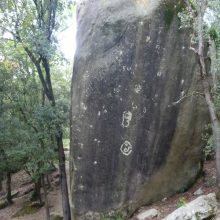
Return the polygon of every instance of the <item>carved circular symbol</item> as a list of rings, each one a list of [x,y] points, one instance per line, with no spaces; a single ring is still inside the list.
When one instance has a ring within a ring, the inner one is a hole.
[[[120,151],[121,149],[122,154],[126,156],[130,155],[132,152],[132,146],[130,142],[129,141],[125,141],[121,146]]]

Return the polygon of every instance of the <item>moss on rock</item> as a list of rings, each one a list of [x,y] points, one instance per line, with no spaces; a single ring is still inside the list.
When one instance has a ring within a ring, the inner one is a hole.
[[[26,215],[30,215],[35,213],[39,211],[43,205],[44,204],[35,203],[33,204],[26,204],[12,216],[13,218],[20,217]]]
[[[55,216],[51,216],[51,220],[63,220],[63,217],[59,215],[53,215]]]
[[[5,208],[9,205],[7,201],[8,200],[1,200],[0,203],[0,209],[4,209]]]
[[[220,191],[216,192],[216,197],[217,201],[220,201]]]
[[[164,18],[165,24],[169,27],[171,24],[174,18],[174,17],[178,15],[178,13],[182,12],[182,10],[183,10],[185,6],[184,2],[180,0],[176,2],[175,2],[172,0],[168,1],[165,1],[165,4],[164,2],[163,6],[165,10],[164,11]]]

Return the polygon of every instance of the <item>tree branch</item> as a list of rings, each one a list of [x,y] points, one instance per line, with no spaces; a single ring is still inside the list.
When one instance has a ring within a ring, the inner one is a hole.
[[[204,93],[196,92],[198,91],[193,91],[191,94],[185,95],[181,97],[181,98],[174,102],[173,102],[169,105],[167,106],[170,107],[175,106],[179,104],[185,99],[189,97],[191,97],[195,95],[199,95],[204,96]]]

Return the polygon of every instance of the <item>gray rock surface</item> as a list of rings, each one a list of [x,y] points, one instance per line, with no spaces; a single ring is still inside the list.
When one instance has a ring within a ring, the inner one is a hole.
[[[203,194],[204,194],[204,193],[201,187],[192,194],[198,196],[199,196]]]
[[[137,220],[151,220],[156,217],[159,217],[160,216],[160,212],[158,210],[154,209],[148,209],[150,210],[146,210],[142,212],[137,215]]]
[[[150,0],[85,0],[79,5],[77,15],[78,19],[77,48],[75,56],[72,84],[71,135],[70,164],[71,192],[71,208],[76,219],[85,219],[85,213],[108,213],[112,210],[130,214],[140,206],[168,196],[178,191],[185,190],[196,178],[201,168],[202,143],[201,135],[204,130],[207,113],[203,99],[195,95],[195,91],[199,91],[198,81],[199,77],[197,61],[193,52],[189,50],[190,34],[187,30],[179,30],[179,22],[177,14],[183,6],[181,2],[172,0],[162,2]],[[189,98],[183,98],[187,94]]]
[[[55,213],[52,213],[50,216],[51,220],[63,220],[63,216],[59,214]]]
[[[196,220],[209,219],[215,215],[217,211],[217,202],[216,197],[214,193],[212,193],[210,194],[201,196],[189,203],[182,207],[176,210],[165,218],[162,220]]]
[[[51,215],[50,216],[51,220],[63,220],[63,217],[61,213],[53,212],[49,214]]]

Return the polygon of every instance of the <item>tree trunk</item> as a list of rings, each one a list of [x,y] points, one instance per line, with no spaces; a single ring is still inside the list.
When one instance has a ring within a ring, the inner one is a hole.
[[[2,183],[3,179],[3,175],[0,174],[0,193],[3,189],[3,187]]]
[[[50,102],[52,107],[55,107],[56,104],[52,86],[50,70],[50,64],[48,58],[39,53],[39,57],[34,54],[25,44],[22,44],[24,48],[24,49],[32,62],[36,68],[40,80],[45,94],[47,98]],[[64,220],[71,220],[71,215],[70,210],[69,199],[67,183],[66,173],[65,166],[65,156],[63,146],[61,125],[57,124],[56,128],[57,126],[56,133],[57,131],[56,139],[58,150],[59,165],[60,171],[60,177],[62,196],[63,214]],[[55,13],[57,1],[56,0],[53,4],[53,10],[48,13],[53,13],[53,15],[50,15],[52,20],[51,20],[49,33],[47,37],[47,38],[50,44],[51,43],[51,39],[50,38],[55,22]],[[17,28],[15,38],[16,36],[17,41],[23,43],[23,42],[18,29]],[[39,22],[39,27],[41,27],[41,22],[43,18],[44,17],[38,16]],[[45,72],[45,76],[44,78],[44,74]]]
[[[58,148],[59,162],[60,176],[60,180],[62,196],[63,215],[63,219],[66,220],[71,220],[71,216],[68,192],[67,178],[66,174],[65,161],[65,155],[63,145],[62,135],[62,131],[59,131],[58,135],[57,133],[56,139]],[[59,128],[57,129],[59,130]]]
[[[45,204],[46,216],[46,220],[50,220],[50,216],[49,205],[47,194],[47,192],[44,179],[44,174],[42,177],[42,183],[44,194]]]
[[[216,66],[217,58],[216,45],[214,40],[211,39],[209,40],[210,44],[210,50],[211,66],[211,71],[213,83],[213,91],[215,92],[217,88],[217,79],[216,72],[217,74],[216,69],[217,67]]]
[[[220,188],[220,135],[219,137],[220,131],[220,124],[217,116],[215,107],[212,98],[210,82],[209,78],[213,75],[212,73],[209,77],[208,71],[207,71],[209,67],[207,67],[204,56],[204,37],[203,39],[204,32],[203,27],[204,23],[203,19],[206,7],[206,1],[204,0],[197,0],[197,4],[198,22],[197,26],[198,36],[199,41],[198,44],[198,54],[200,69],[200,74],[204,93],[206,102],[208,108],[212,126],[212,130],[214,138],[214,144],[216,148],[216,160],[217,180],[219,190]]]
[[[42,206],[41,190],[41,178],[39,178],[37,182],[34,183],[35,185],[33,194],[32,199],[34,201],[39,200],[39,202]]]
[[[216,152],[215,150],[216,156],[216,162],[217,180],[218,187],[220,190],[220,124],[216,113],[214,104],[212,100],[211,95],[208,89],[205,86],[207,85],[203,85],[204,87],[204,89],[205,97],[209,112],[212,126],[212,130],[214,139],[214,144],[216,148]]]
[[[9,204],[12,204],[12,200],[11,189],[11,174],[9,171],[7,174],[6,186],[7,192],[7,196],[6,197]]]
[[[56,127],[56,139],[58,150],[59,165],[60,173],[60,178],[62,197],[63,217],[64,220],[71,220],[71,214],[69,200],[68,188],[67,181],[65,163],[65,155],[63,145],[63,135],[62,130],[60,124],[57,124]],[[48,61],[46,58],[42,58],[42,64],[44,68],[46,74],[46,78],[45,81],[48,88],[48,94],[44,93],[46,94],[48,99],[51,103],[52,106],[55,107],[56,103],[53,91],[53,89],[51,81],[50,70],[50,66]]]
[[[50,178],[49,174],[46,174],[46,178],[48,187],[51,188],[51,185]]]

